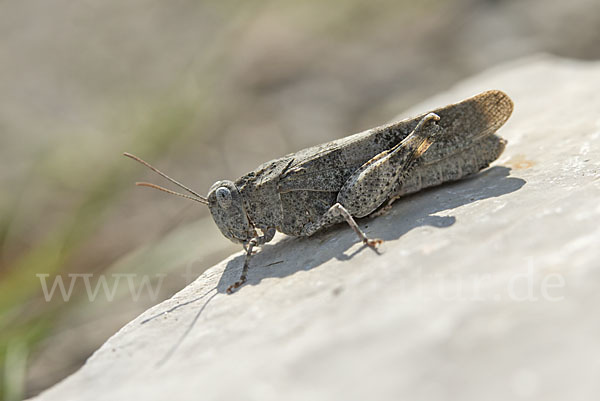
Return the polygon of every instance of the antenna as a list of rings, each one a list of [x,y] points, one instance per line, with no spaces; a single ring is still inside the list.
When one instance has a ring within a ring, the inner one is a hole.
[[[175,195],[196,201],[203,204],[208,205],[208,200],[191,189],[170,177],[140,158],[132,154],[126,152],[122,154],[144,165],[155,172],[168,180],[183,189],[194,195],[194,197],[172,191],[154,184],[143,182],[137,182],[136,185],[140,186],[144,186],[156,189]]]
[[[136,182],[135,185],[138,186],[143,186],[152,188],[157,189],[170,194],[179,196],[188,199],[190,199],[203,204],[209,204],[206,200],[194,197],[173,191],[155,184],[150,183],[146,182]]]

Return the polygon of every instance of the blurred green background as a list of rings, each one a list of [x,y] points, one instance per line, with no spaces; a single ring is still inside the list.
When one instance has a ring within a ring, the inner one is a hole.
[[[135,180],[162,181],[121,154],[124,150],[136,153],[203,194],[218,179],[233,179],[276,156],[382,124],[415,102],[452,86],[455,82],[499,63],[544,52],[566,57],[593,59],[600,58],[600,3],[596,0],[424,0],[322,1],[60,0],[0,0],[0,398],[11,401],[34,395],[77,369],[106,339],[143,310],[176,292],[210,265],[238,248],[219,235],[204,207],[132,185]],[[57,296],[46,302],[38,274],[48,274],[48,285],[61,276],[68,287],[70,274],[91,274],[93,286],[101,275],[135,274],[136,286],[146,277],[161,288],[156,296],[131,297],[125,280],[118,284],[114,299],[101,293],[92,303],[83,281],[76,281],[68,302]]]

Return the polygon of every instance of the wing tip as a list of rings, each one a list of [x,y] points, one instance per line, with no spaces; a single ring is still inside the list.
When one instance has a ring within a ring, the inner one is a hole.
[[[506,122],[511,115],[514,109],[514,101],[504,92],[501,90],[495,89],[483,92],[475,97],[480,98],[480,103],[482,107],[488,115],[502,125]]]

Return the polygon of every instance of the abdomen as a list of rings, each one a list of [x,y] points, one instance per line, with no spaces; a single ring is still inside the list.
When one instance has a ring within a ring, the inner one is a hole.
[[[474,174],[487,167],[501,155],[504,149],[506,144],[505,140],[495,135],[490,135],[476,142],[468,148],[442,159],[429,164],[422,164],[418,163],[404,180],[403,185],[393,194],[392,198],[397,198],[420,190],[447,182],[458,180],[470,175]]]

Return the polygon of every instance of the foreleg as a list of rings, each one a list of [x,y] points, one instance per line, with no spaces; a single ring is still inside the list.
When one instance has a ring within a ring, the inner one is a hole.
[[[238,281],[228,287],[227,293],[231,294],[234,290],[242,286],[246,282],[247,278],[247,273],[249,268],[249,264],[253,253],[253,248],[264,244],[272,240],[276,232],[276,228],[270,228],[265,231],[263,235],[252,239],[248,241],[243,245],[246,252],[242,269],[242,272]]]

